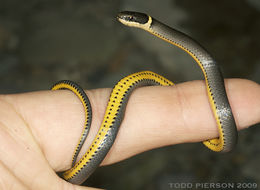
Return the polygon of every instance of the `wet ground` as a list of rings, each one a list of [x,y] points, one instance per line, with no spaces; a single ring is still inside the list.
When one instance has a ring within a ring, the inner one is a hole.
[[[54,82],[64,78],[76,81],[86,88],[93,88],[112,87],[120,78],[134,72],[148,69],[159,73],[176,82],[180,82],[199,79],[203,78],[199,68],[190,57],[178,49],[153,37],[145,32],[124,27],[115,20],[115,16],[119,10],[132,10],[146,12],[164,22],[192,36],[211,52],[218,61],[226,78],[246,78],[260,83],[260,37],[260,4],[258,0],[251,0],[209,1],[203,0],[189,1],[167,0],[163,1],[149,0],[142,1],[138,0],[80,0],[76,1],[68,0],[61,1],[55,0],[22,1],[16,0],[0,0],[0,93],[16,93],[49,89]],[[209,151],[200,144],[189,144],[173,146],[150,151],[114,165],[101,168],[90,177],[86,184],[92,186],[113,189],[185,189],[185,184],[182,188],[178,184],[185,183],[187,189],[192,189],[187,186],[191,182],[194,189],[207,189],[202,187],[195,188],[195,183],[242,183],[247,185],[245,189],[255,189],[251,185],[255,183],[260,186],[260,153],[259,144],[260,126],[258,125],[239,133],[240,137],[237,149],[231,154],[216,154]]]

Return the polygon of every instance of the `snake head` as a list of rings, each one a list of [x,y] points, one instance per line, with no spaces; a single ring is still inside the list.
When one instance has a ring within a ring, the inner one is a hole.
[[[147,24],[148,24],[149,20],[149,16],[143,13],[134,12],[128,11],[122,11],[124,12],[120,12],[117,16],[117,20],[123,24],[131,27],[135,27],[142,28]]]

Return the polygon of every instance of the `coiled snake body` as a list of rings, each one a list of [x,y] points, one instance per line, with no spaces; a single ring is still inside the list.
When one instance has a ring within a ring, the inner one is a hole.
[[[150,71],[143,71],[128,76],[120,80],[114,87],[111,93],[102,124],[94,140],[82,158],[76,164],[76,159],[87,136],[91,123],[91,106],[87,96],[80,86],[73,82],[67,80],[56,83],[51,90],[68,89],[75,93],[80,99],[84,107],[86,115],[84,129],[72,159],[72,168],[62,173],[61,176],[66,180],[75,184],[81,184],[92,174],[102,161],[113,144],[118,130],[123,119],[125,110],[129,97],[134,89],[141,86],[150,85],[156,85],[169,86],[174,84],[171,81],[157,74]],[[145,14],[141,13],[125,11],[118,14],[117,19],[122,23],[128,26],[140,28],[147,31],[156,36],[182,49],[194,58],[200,67],[204,75],[209,101],[217,123],[219,134],[219,138],[209,140],[202,142],[211,150],[219,152],[227,152],[233,149],[237,141],[237,131],[236,126],[226,93],[223,77],[217,64],[207,51],[196,42],[188,36],[168,26]]]

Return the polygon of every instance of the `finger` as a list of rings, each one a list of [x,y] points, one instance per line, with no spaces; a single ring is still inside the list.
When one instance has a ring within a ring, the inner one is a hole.
[[[29,189],[25,187],[21,182],[21,181],[16,178],[0,161],[0,189],[9,190],[15,189],[16,190],[26,190]]]
[[[104,164],[110,164],[150,149],[162,146],[188,142],[196,142],[215,137],[218,135],[216,124],[209,104],[204,82],[202,81],[195,81],[177,85],[174,87],[147,87],[136,89],[131,96],[128,102],[124,119],[115,142],[103,163]],[[57,170],[69,168],[71,163],[71,159],[75,145],[78,141],[82,128],[82,119],[83,117],[81,105],[78,99],[71,93],[67,91],[53,92],[46,92],[9,96],[13,101],[20,112],[32,128],[34,134],[43,148],[46,156],[53,168]],[[232,79],[226,81],[227,92],[236,122],[239,129],[244,128],[259,122],[260,110],[260,92],[259,85],[251,81],[238,79]],[[90,143],[99,127],[104,114],[110,91],[110,89],[100,89],[87,92],[91,102],[93,110],[93,118],[92,127],[86,144],[83,149]],[[41,120],[34,119],[40,116]],[[46,131],[52,131],[52,133],[46,133]]]
[[[182,143],[193,142],[200,142],[209,139],[214,138],[218,136],[218,130],[208,99],[205,87],[204,81],[196,81],[179,84],[172,88],[154,87],[141,88],[134,93],[131,97],[128,104],[125,117],[114,144],[102,164],[109,164],[118,161],[147,150],[164,146]],[[238,130],[243,129],[252,125],[260,122],[260,85],[248,80],[236,79],[226,80],[227,93],[236,122]]]
[[[57,176],[53,170],[51,169],[33,138],[28,127],[23,120],[11,106],[3,101],[0,101],[0,108],[1,106],[0,115],[0,160],[3,165],[10,171],[12,175],[26,187],[30,189],[59,189],[56,187],[60,187],[61,181]]]

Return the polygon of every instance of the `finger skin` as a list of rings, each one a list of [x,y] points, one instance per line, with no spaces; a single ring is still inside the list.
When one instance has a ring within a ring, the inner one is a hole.
[[[66,190],[75,189],[91,189],[91,188],[75,186],[59,178],[50,166],[45,157],[43,153],[41,148],[38,146],[37,141],[32,134],[29,126],[21,116],[17,110],[10,104],[2,99],[0,99],[0,170],[0,189],[9,190],[21,190],[30,189],[45,190],[68,189]]]
[[[7,190],[25,190],[29,189],[25,187],[20,180],[19,180],[3,165],[4,164],[0,162],[0,189]]]
[[[114,144],[102,164],[104,165],[113,163],[150,149],[168,145],[191,142],[197,142],[217,137],[218,133],[216,124],[209,104],[204,81],[195,81],[179,84],[173,87],[144,87],[135,90],[131,96],[127,106],[125,116]],[[31,128],[33,134],[42,148],[45,155],[52,168],[58,171],[70,168],[71,158],[75,147],[79,139],[84,121],[83,107],[75,95],[66,90],[54,92],[47,91],[4,96],[5,100],[13,104],[20,113]],[[239,130],[260,122],[260,85],[248,80],[238,79],[230,79],[225,81],[227,92],[233,113]],[[83,150],[90,144],[96,133],[102,120],[111,89],[100,89],[96,90],[87,91],[93,110],[93,120],[91,129]]]
[[[30,129],[14,108],[4,101],[0,101],[0,108],[1,106],[0,115],[0,160],[7,170],[9,170],[12,175],[25,186],[34,189],[55,189],[58,185],[55,180],[59,179],[50,167],[47,161],[42,153],[40,148],[37,143],[30,131]]]

